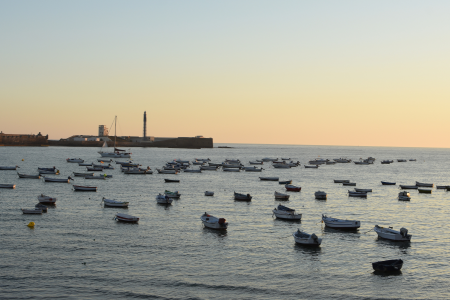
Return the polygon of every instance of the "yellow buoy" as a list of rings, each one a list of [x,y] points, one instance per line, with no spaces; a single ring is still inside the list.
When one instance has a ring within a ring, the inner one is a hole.
[[[30,227],[34,227],[35,226],[35,222],[31,222],[26,226]]]
[[[24,159],[21,160],[24,161]]]

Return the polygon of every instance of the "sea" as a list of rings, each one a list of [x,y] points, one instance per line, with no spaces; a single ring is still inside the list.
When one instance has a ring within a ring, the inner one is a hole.
[[[234,148],[216,148],[210,149],[131,148],[132,161],[155,171],[152,175],[125,175],[115,163],[115,169],[104,171],[114,177],[104,180],[88,180],[78,177],[71,183],[46,183],[41,179],[19,179],[15,171],[0,171],[0,184],[16,184],[16,189],[0,189],[0,299],[449,299],[450,273],[449,191],[432,189],[432,194],[421,194],[411,189],[411,202],[398,201],[399,184],[414,185],[416,181],[450,186],[450,149],[279,145],[226,144]],[[56,167],[62,173],[51,177],[65,178],[76,172],[85,172],[85,167],[66,162],[66,158],[78,158],[97,163],[99,149],[78,147],[0,147],[0,166],[19,166],[20,173],[37,174],[37,167]],[[190,160],[207,158],[216,163],[229,159],[238,159],[248,167],[249,161],[265,158],[286,158],[300,162],[301,166],[289,169],[276,169],[264,162],[262,173],[210,171],[172,175],[157,174],[156,169],[175,159]],[[395,242],[379,239],[373,229],[375,225],[397,229],[405,226],[412,235],[411,243]],[[341,164],[323,165],[316,169],[303,168],[308,161],[316,158],[331,159],[344,157],[357,161],[371,156],[377,160],[372,165]],[[321,221],[322,214],[337,218],[361,221],[361,227],[355,233],[326,228]],[[42,215],[23,215],[20,208],[33,208],[40,194],[57,197],[57,205]],[[276,182],[258,180],[260,176],[275,176],[301,187],[301,193],[290,192],[290,201],[275,201],[274,191],[285,192],[284,186]],[[404,262],[400,274],[375,274],[371,262],[401,258]],[[204,228],[199,217],[205,213],[226,219],[230,225],[225,233]],[[292,234],[299,229],[324,239],[320,247],[312,248],[295,244]],[[284,221],[274,218],[272,211],[280,203],[303,215],[301,222]],[[348,191],[354,188],[334,183],[333,179],[346,179],[356,183],[357,188],[374,189],[366,198],[348,198]],[[170,206],[157,205],[155,197],[166,190],[178,191],[182,196]],[[130,203],[128,209],[106,208],[101,203],[103,197]],[[117,222],[114,218],[118,211],[141,218],[137,224]],[[98,186],[98,192],[73,192],[72,184]],[[252,202],[234,201],[233,191],[252,195]],[[328,194],[327,201],[315,200],[314,193],[320,189]],[[381,181],[397,182],[392,186],[382,186]],[[166,179],[179,179],[180,183],[164,183]],[[214,197],[205,197],[205,191],[214,191]],[[384,159],[394,160],[393,164],[380,164]],[[28,222],[35,222],[34,228],[27,227]],[[396,162],[404,158],[408,162]]]

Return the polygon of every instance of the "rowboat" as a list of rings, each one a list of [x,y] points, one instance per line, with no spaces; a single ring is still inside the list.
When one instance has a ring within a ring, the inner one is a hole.
[[[404,192],[400,192],[398,195],[398,200],[403,201],[410,201],[411,197],[410,199],[410,193],[406,191],[402,191]]]
[[[315,194],[315,199],[320,200],[326,200],[327,198],[327,194],[325,192],[321,191],[316,191]]]
[[[283,184],[284,185],[293,183],[292,182],[292,180],[289,180],[285,181],[279,181],[279,184]]]
[[[48,211],[48,207],[45,205],[41,203],[37,203],[35,206],[36,209],[41,209],[43,213],[47,213]]]
[[[23,214],[42,214],[43,212],[43,210],[39,208],[34,208],[32,209],[21,209]]]
[[[409,159],[409,161],[416,161],[416,159]]]
[[[69,163],[82,163],[85,161],[80,158],[68,158],[65,160]]]
[[[302,214],[299,214],[295,213],[295,209],[292,209],[287,207],[280,204],[277,208],[273,209],[273,213],[276,217],[277,218],[281,219],[294,220],[301,220]]]
[[[393,273],[400,272],[401,269],[403,265],[403,260],[399,259],[394,259],[396,260],[389,260],[376,262],[372,263],[372,266],[375,271],[386,273]]]
[[[352,183],[348,182],[346,183],[341,184],[344,186],[356,186],[356,183]]]
[[[102,203],[103,202],[105,207],[119,207],[124,208],[128,207],[129,203],[129,202],[120,201],[108,199],[107,200],[104,196],[102,199]]]
[[[319,165],[304,165],[305,168],[319,168]]]
[[[92,191],[96,192],[97,191],[97,187],[89,186],[85,186],[73,185],[74,190],[77,191]]]
[[[55,204],[55,203],[57,200],[57,198],[44,195],[45,194],[40,194],[42,195],[37,196],[37,198],[40,203],[51,204]]]
[[[223,171],[226,172],[240,172],[240,169],[238,168],[223,168]]]
[[[211,215],[205,212],[200,218],[204,226],[207,228],[219,230],[226,230],[228,226],[228,223],[225,218],[218,218]]]
[[[348,183],[351,181],[349,180],[334,180],[334,183]]]
[[[260,177],[258,178],[262,181],[279,181],[279,177]]]
[[[180,181],[180,180],[166,179],[164,179],[166,183],[179,183]]]
[[[56,168],[54,165],[52,168],[42,167],[38,167],[38,171],[52,171],[56,170]]]
[[[450,187],[450,185],[447,185],[443,186],[436,186],[436,189],[449,189]]]
[[[40,175],[39,174],[37,175],[32,175],[17,173],[20,179],[21,178],[36,179],[40,179]]]
[[[252,167],[244,167],[244,170],[247,172],[262,172],[263,169],[262,168]]]
[[[214,192],[212,191],[205,191],[205,196],[214,196]]]
[[[16,185],[14,184],[0,184],[0,188],[15,189]]]
[[[160,194],[156,196],[156,200],[158,204],[170,205],[173,201],[173,198],[168,197],[170,196]]]
[[[432,192],[432,190],[430,189],[424,189],[418,188],[418,192],[420,193],[424,193],[431,194]]]
[[[20,167],[16,165],[17,166],[0,166],[0,170],[15,170]]]
[[[354,197],[367,198],[367,193],[358,192],[348,191],[349,195],[349,197]]]
[[[289,200],[290,195],[281,193],[275,191],[274,195],[276,200]]]
[[[70,176],[66,179],[54,178],[47,177],[43,177],[45,182],[52,182],[69,183],[71,179],[72,180],[73,180]]]
[[[251,201],[252,197],[250,194],[247,194],[247,195],[234,192],[234,198],[235,200],[244,201]]]
[[[125,222],[138,222],[139,220],[139,218],[135,216],[133,216],[126,214],[121,213],[117,213],[115,216],[115,220]]]
[[[412,236],[412,235],[408,234],[408,230],[405,228],[401,228],[400,231],[393,230],[392,227],[386,228],[375,225],[374,229],[373,230],[377,233],[380,238],[382,238],[394,241],[410,241]]]
[[[396,185],[396,183],[394,182],[389,182],[381,181],[381,184],[384,185]]]
[[[407,160],[405,159],[397,159],[397,162],[407,162]]]
[[[166,190],[165,190],[164,194],[170,198],[180,198],[181,194],[177,191],[173,192]]]
[[[354,188],[355,192],[361,192],[365,193],[372,192],[372,189],[361,189],[355,188],[355,190]]]
[[[418,189],[418,186],[412,185],[400,185],[398,186],[402,189]]]
[[[156,169],[159,174],[178,174],[178,170],[166,170]]]
[[[287,191],[300,192],[301,188],[302,187],[298,187],[290,184],[286,184],[285,187]]]
[[[352,220],[336,219],[338,218],[327,217],[326,215],[322,214],[322,222],[328,227],[338,229],[349,229],[353,230],[359,228],[360,226],[360,221]]]
[[[435,184],[429,183],[421,183],[416,181],[416,186],[421,187],[433,187],[434,185]]]
[[[293,235],[295,242],[299,244],[313,246],[318,246],[321,244],[322,240],[322,239],[317,237],[313,232],[313,234],[309,234],[301,231],[298,229]]]
[[[261,162],[255,161],[250,161],[248,162],[252,165],[263,165],[263,164],[262,160]]]
[[[103,168],[99,167],[87,167],[87,169],[86,167],[87,171],[101,171],[99,172],[103,171]]]
[[[335,162],[340,163],[349,163],[353,160],[350,159],[340,158],[338,159],[333,159]]]
[[[274,168],[287,168],[285,169],[290,168],[292,167],[288,164],[282,163],[276,163],[272,165]]]
[[[187,173],[202,173],[200,169],[196,170],[185,169],[184,172]]]
[[[380,164],[388,164],[393,163],[393,160],[384,160],[380,162],[382,163]]]

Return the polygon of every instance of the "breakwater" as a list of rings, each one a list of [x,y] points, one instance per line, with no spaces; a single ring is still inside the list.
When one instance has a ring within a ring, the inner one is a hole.
[[[8,134],[0,133],[0,146],[48,146],[48,135],[44,136],[40,133],[36,135],[32,134],[29,135],[25,134]]]

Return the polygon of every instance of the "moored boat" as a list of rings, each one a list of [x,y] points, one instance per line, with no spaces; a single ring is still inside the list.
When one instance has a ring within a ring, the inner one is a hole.
[[[429,183],[421,183],[416,181],[416,186],[421,187],[433,187],[434,185],[435,184]]]
[[[202,173],[202,170],[198,169],[185,169],[184,172],[187,173]]]
[[[37,197],[37,198],[40,203],[47,204],[55,204],[57,200],[57,198],[55,197],[45,196],[47,195],[42,194],[38,196]]]
[[[294,185],[288,184],[287,184],[286,183],[285,188],[287,191],[300,192],[301,189],[302,188]]]
[[[394,182],[389,182],[381,181],[381,184],[384,185],[396,185],[396,183]]]
[[[328,227],[338,229],[347,229],[354,230],[359,228],[360,226],[360,221],[352,220],[339,219],[330,217],[325,216],[327,215],[322,214],[322,220],[324,224]]]
[[[260,177],[258,178],[262,181],[279,181],[279,177]]]
[[[21,209],[23,214],[42,214],[43,212],[43,210],[39,208],[33,208],[31,209]]]
[[[354,197],[367,198],[367,193],[362,192],[358,192],[348,191],[349,198],[350,197]]]
[[[298,229],[293,235],[295,242],[299,244],[313,246],[318,246],[321,244],[322,240],[322,238],[318,238],[313,232],[313,234],[309,234],[301,231]]]
[[[181,181],[179,180],[169,179],[165,179],[163,180],[167,183],[178,183]]]
[[[431,194],[432,192],[432,190],[430,189],[424,189],[418,188],[418,192],[421,193]]]
[[[405,191],[398,193],[398,200],[403,201],[409,201],[411,200],[410,195],[410,193],[406,191]]]
[[[43,177],[45,182],[52,182],[69,183],[71,179],[72,180],[74,179],[69,176],[67,179],[57,178],[52,178],[44,176]]]
[[[138,222],[139,220],[139,218],[135,216],[130,215],[122,213],[117,213],[115,216],[115,220],[125,222]]]
[[[450,187],[450,185],[447,185],[443,186],[436,186],[436,189],[449,189]]]
[[[225,218],[218,218],[208,214],[208,213],[205,212],[200,218],[204,226],[211,229],[224,230],[226,230],[228,226],[228,223]]]
[[[156,169],[159,175],[160,174],[178,174],[178,170],[166,170]]]
[[[105,198],[104,196],[102,199],[102,203],[103,202],[105,207],[119,207],[124,208],[128,207],[129,203],[130,202],[123,201],[119,201]]]
[[[222,171],[227,172],[240,172],[240,169],[238,168],[225,168],[225,166],[222,170]]]
[[[168,196],[170,198],[176,198],[176,199],[180,198],[181,194],[177,191],[173,192],[166,190],[165,190],[164,194]]]
[[[37,175],[33,175],[25,174],[17,173],[19,177],[20,178],[35,179],[40,179],[40,175],[39,174]]]
[[[418,189],[418,186],[412,185],[400,185],[398,186],[402,189]]]
[[[396,260],[389,260],[376,262],[372,263],[372,266],[375,271],[386,273],[395,273],[400,271],[403,265],[403,260],[399,259],[394,259]]]
[[[17,170],[18,167],[19,169],[19,166],[15,165],[17,166],[0,166],[0,170]]]
[[[85,163],[83,162],[85,161],[80,158],[68,158],[65,160],[69,163]]]
[[[14,184],[0,184],[0,188],[13,189],[15,189],[16,185]]]
[[[277,208],[273,209],[273,213],[276,217],[277,218],[281,219],[294,220],[301,220],[302,214],[299,214],[295,213],[295,209],[292,209],[287,207],[280,204]]]
[[[276,200],[289,200],[290,195],[281,193],[275,191],[274,195]]]
[[[320,200],[326,200],[327,198],[327,194],[323,191],[316,191],[315,194],[315,199]]]
[[[43,213],[47,213],[48,211],[48,207],[45,205],[41,203],[37,203],[35,206],[36,209],[41,209]]]
[[[205,196],[214,196],[214,192],[212,191],[205,191]]]
[[[305,168],[319,168],[319,165],[304,165]]]
[[[262,160],[261,162],[255,161],[249,161],[249,164],[254,165],[263,165],[263,164]]]
[[[92,175],[84,176],[84,179],[93,179],[104,180],[109,177],[108,176],[108,175],[104,174],[100,174],[96,176],[94,175]],[[110,176],[112,177],[112,175],[109,175]]]
[[[351,181],[349,180],[334,180],[334,183],[348,183]]]
[[[73,185],[74,190],[77,191],[92,191],[96,192],[97,191],[97,187],[89,186],[83,186],[77,185]]]
[[[279,181],[279,184],[283,184],[284,185],[293,183],[292,182],[292,180],[288,180],[284,181]]]
[[[234,192],[234,198],[235,200],[246,201],[251,201],[252,197],[250,194],[242,194]]]
[[[356,183],[346,182],[347,183],[342,183],[343,186],[356,186]]]
[[[168,197],[170,196],[160,194],[156,196],[156,200],[158,204],[170,205],[173,201],[173,198]]]
[[[374,229],[373,230],[377,233],[380,238],[382,238],[394,241],[410,241],[412,236],[412,235],[408,234],[408,230],[405,228],[401,228],[400,231],[393,230],[392,227],[386,228],[375,225]]]
[[[363,189],[355,188],[355,190],[354,188],[355,192],[364,192],[365,193],[372,192],[372,189]]]

